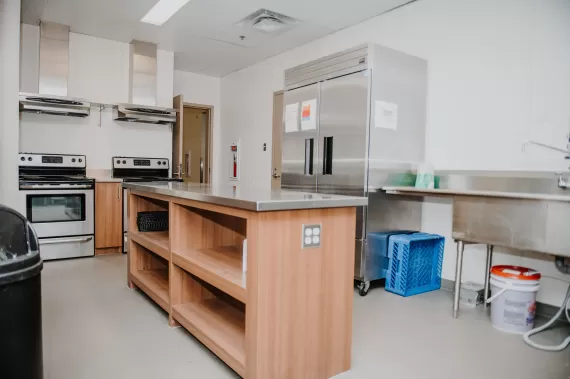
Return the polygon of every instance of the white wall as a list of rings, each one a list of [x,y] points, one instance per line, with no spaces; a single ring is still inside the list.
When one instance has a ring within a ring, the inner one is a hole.
[[[104,109],[101,115],[101,126],[98,108],[92,108],[90,116],[84,119],[45,115],[23,114],[20,121],[20,152],[48,153],[79,154],[87,155],[87,169],[112,169],[111,156],[117,156],[171,158],[172,134],[169,126],[148,124],[121,122],[113,122],[110,108]]]
[[[362,43],[374,42],[427,59],[429,63],[429,96],[426,150],[428,160],[438,169],[539,170],[566,170],[568,165],[559,154],[531,148],[525,154],[521,150],[522,141],[535,138],[564,147],[570,123],[570,3],[566,0],[422,0],[284,53],[222,78],[222,131],[218,145],[227,146],[234,138],[242,138],[242,183],[251,183],[266,188],[270,188],[271,151],[263,152],[261,147],[264,142],[271,146],[272,92],[283,88],[283,71],[288,68]],[[448,236],[443,273],[444,278],[453,279],[455,263],[455,247],[450,238],[451,222],[451,203],[433,200],[425,206],[423,229]],[[484,255],[477,247],[467,247],[465,257],[464,279],[482,282],[484,274]],[[556,275],[549,256],[541,260],[496,254],[496,261],[524,264],[543,270],[545,274]],[[539,300],[559,305],[565,290],[565,284],[545,279]],[[222,163],[220,176],[226,178],[229,170]],[[224,149],[221,160],[228,158]]]
[[[68,86],[68,96],[87,99],[93,102],[110,103],[123,103],[128,102],[129,86],[129,44],[70,32],[69,39],[69,63]]]
[[[20,0],[0,0],[0,129],[0,203],[21,210],[18,206],[18,176],[17,169],[18,163],[17,159],[18,147],[18,99],[19,77],[19,57],[20,27],[19,23],[20,15]]]
[[[92,107],[90,116],[85,119],[81,119],[44,115],[22,114],[20,125],[20,135],[19,150],[26,152],[83,154],[87,156],[88,169],[111,169],[111,157],[116,155],[171,158],[172,134],[168,126],[118,122],[112,120],[110,107],[105,108],[100,115],[98,107]],[[129,44],[70,32],[69,60],[68,96],[83,98],[91,101],[110,104],[129,102]],[[38,36],[39,28],[36,26],[22,25],[22,74],[20,80],[22,91],[37,92],[37,83],[28,78],[34,78],[37,82]],[[173,88],[173,52],[157,50],[157,105],[171,107]]]
[[[20,62],[20,91],[31,93],[38,93],[39,79],[38,75],[39,73],[39,39],[40,39],[38,27],[27,24],[20,24],[21,29]]]
[[[174,95],[183,94],[183,102],[197,104],[214,106],[213,123],[213,146],[212,179],[212,183],[220,183],[220,173],[224,168],[220,169],[221,131],[221,95],[220,91],[221,87],[221,82],[220,78],[201,75],[193,73],[175,70],[174,73]]]

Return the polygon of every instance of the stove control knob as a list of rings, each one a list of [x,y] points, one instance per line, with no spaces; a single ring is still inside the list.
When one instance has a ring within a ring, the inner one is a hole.
[[[20,159],[21,161],[25,161],[25,157],[21,157]]]
[[[32,161],[32,157],[28,157],[28,161]]]
[[[82,160],[80,157],[78,160],[81,164]]]
[[[161,162],[164,164],[162,165],[167,165],[167,162],[165,161]]]
[[[122,162],[119,160],[117,160],[116,163],[119,164]]]
[[[74,163],[76,162],[76,158],[72,158],[71,160],[73,164]]]
[[[122,163],[125,164],[127,163],[126,160],[123,160]]]
[[[160,161],[158,161],[158,165],[161,165],[163,163]]]

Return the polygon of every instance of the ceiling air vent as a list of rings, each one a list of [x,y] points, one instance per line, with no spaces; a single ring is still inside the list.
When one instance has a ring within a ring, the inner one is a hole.
[[[272,34],[279,34],[291,28],[300,22],[300,20],[281,14],[264,9],[261,9],[246,17],[237,23],[238,26],[249,28],[265,33]]]

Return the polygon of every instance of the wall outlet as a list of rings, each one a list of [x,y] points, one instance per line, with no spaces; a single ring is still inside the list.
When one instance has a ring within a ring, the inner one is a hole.
[[[308,225],[302,224],[302,248],[309,248],[320,247],[321,244],[322,228],[321,224],[312,224]]]

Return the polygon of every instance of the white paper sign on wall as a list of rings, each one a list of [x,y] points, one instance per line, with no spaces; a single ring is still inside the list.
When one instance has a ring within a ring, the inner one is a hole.
[[[285,110],[285,133],[295,132],[299,131],[299,103],[290,104],[286,105]]]
[[[315,130],[317,127],[316,121],[318,109],[317,111],[317,99],[312,99],[312,100],[301,102],[301,131]]]
[[[375,103],[375,115],[374,124],[375,128],[382,128],[386,129],[397,130],[398,120],[398,104],[382,101],[378,101],[378,99]]]

